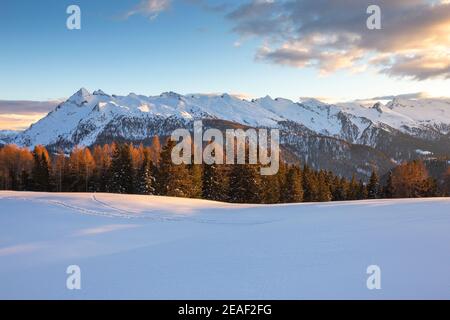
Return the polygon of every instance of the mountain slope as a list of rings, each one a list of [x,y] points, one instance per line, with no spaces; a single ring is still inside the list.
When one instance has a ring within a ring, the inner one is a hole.
[[[0,130],[0,145],[3,144],[7,144],[13,141],[14,141],[15,137],[19,134],[19,131],[11,130]]]
[[[314,99],[305,100],[298,103],[282,98],[273,99],[269,97],[247,101],[227,94],[219,95],[180,95],[172,92],[164,93],[158,96],[145,96],[132,93],[127,96],[108,95],[99,89],[91,94],[82,88],[48,115],[11,140],[18,145],[32,147],[40,143],[54,149],[59,148],[69,150],[76,145],[87,146],[116,140],[146,143],[154,135],[167,136],[176,128],[191,128],[193,120],[217,120],[249,127],[279,128],[282,133],[282,143],[302,160],[318,168],[333,169],[343,174],[369,172],[374,168],[385,170],[399,162],[422,157],[450,155],[450,100],[440,99],[406,100],[397,98],[385,105],[376,102],[371,108],[357,103],[326,104]]]

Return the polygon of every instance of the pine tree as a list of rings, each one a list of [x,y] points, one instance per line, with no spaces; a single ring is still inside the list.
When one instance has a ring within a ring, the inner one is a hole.
[[[167,192],[166,196],[179,197],[190,197],[191,193],[191,183],[189,171],[185,164],[179,165],[173,165],[170,167],[168,183],[166,187]]]
[[[109,191],[115,193],[128,194],[132,194],[134,191],[133,174],[131,154],[129,145],[123,144],[117,146],[113,152],[110,175],[111,174],[109,187]]]
[[[202,198],[215,201],[228,201],[228,179],[225,173],[225,165],[219,165],[214,164],[210,165],[203,165],[202,186]]]
[[[377,173],[374,171],[373,171],[370,178],[369,182],[367,186],[367,195],[368,199],[375,199],[379,198],[380,194],[379,178],[378,177]]]
[[[203,185],[202,187],[203,181],[203,166],[198,164],[192,164],[189,171],[190,175],[190,188],[189,197],[192,198],[200,198],[202,197]]]
[[[305,165],[303,171],[303,179],[304,201],[307,202],[313,202],[318,201],[319,195],[319,184],[316,173],[313,172],[309,167],[310,166]]]
[[[356,179],[355,175],[353,175],[351,180],[348,186],[346,199],[349,200],[357,200],[358,198],[358,191],[360,186]]]
[[[361,179],[358,184],[358,186],[356,194],[356,199],[359,200],[363,200],[367,199],[367,188],[363,181]]]
[[[296,166],[293,166],[289,168],[286,179],[287,189],[287,193],[286,197],[288,203],[298,203],[303,201],[303,186],[301,172],[300,168]]]
[[[342,194],[342,200],[349,200],[347,196],[349,192],[350,186],[350,181],[349,181],[344,177],[341,178]]]
[[[50,178],[50,167],[49,156],[47,150],[42,146],[36,146],[33,153],[34,165],[33,163],[32,173],[33,189],[36,191],[50,191],[50,185],[51,187]]]
[[[160,157],[160,164],[158,170],[156,189],[157,194],[161,195],[177,197],[189,197],[191,192],[190,179],[190,175],[188,169],[185,164],[175,165],[172,161],[171,153],[173,148],[176,145],[174,141],[168,140],[167,144],[163,148]]]
[[[278,183],[275,183],[272,193],[273,193],[273,199],[276,200],[274,203],[287,203],[288,201],[288,194],[287,173],[287,166],[282,160],[279,165],[279,170],[276,175],[278,179]],[[278,192],[278,195],[274,194]],[[270,177],[269,180],[271,180]]]
[[[156,180],[156,194],[163,196],[167,195],[167,188],[169,177],[170,166],[172,166],[171,151],[176,144],[170,140],[169,140],[167,145],[164,146],[160,152],[158,166]]]
[[[20,177],[20,190],[24,191],[28,191],[31,190],[31,185],[30,176],[27,170],[22,170]]]
[[[347,182],[345,178],[340,178],[336,175],[333,179],[331,190],[332,194],[332,200],[335,201],[342,201],[346,199],[346,184]]]
[[[236,203],[259,203],[261,199],[261,194],[260,190],[261,186],[261,181],[258,166],[249,164],[240,165],[236,164],[231,167],[229,181],[230,189],[230,201]]]
[[[142,163],[141,168],[137,177],[137,181],[139,182],[138,191],[141,194],[147,195],[151,195],[155,194],[155,168],[149,154],[148,150],[143,150],[144,158]]]
[[[108,145],[104,145],[103,147],[99,146],[94,147],[94,151],[93,155],[96,166],[95,166],[93,175],[94,177],[94,190],[100,192],[107,192],[109,185],[111,173],[111,162],[113,150],[117,149],[114,143],[112,146]]]
[[[43,152],[40,157],[40,162],[41,162],[40,166],[41,174],[41,185],[42,191],[51,191],[50,167],[50,163],[49,159],[48,154],[47,154]]]
[[[327,202],[332,200],[332,195],[330,190],[330,186],[327,181],[326,173],[324,171],[320,171],[318,177],[318,192],[317,201],[322,202]]]
[[[261,176],[261,202],[266,204],[270,204],[281,203],[281,198],[285,198],[281,190],[280,183],[286,180],[279,177],[284,173],[279,171],[277,174],[273,175]]]
[[[392,177],[392,171],[389,171],[387,180],[386,184],[383,188],[383,197],[386,198],[393,198],[395,190],[394,189]]]

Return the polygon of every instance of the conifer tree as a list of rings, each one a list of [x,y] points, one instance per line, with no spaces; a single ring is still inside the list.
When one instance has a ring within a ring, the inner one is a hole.
[[[342,196],[341,200],[348,200],[347,196],[350,186],[350,182],[344,177],[342,177],[340,181],[340,185],[342,194]]]
[[[324,171],[320,171],[318,175],[318,192],[317,201],[322,202],[324,202],[331,201],[332,197],[329,184],[327,182],[327,177],[325,172]]]
[[[358,186],[356,194],[356,199],[359,200],[363,200],[367,199],[367,188],[363,181],[361,180],[359,180]]]
[[[98,146],[94,147],[94,152],[93,156],[96,165],[94,171],[94,180],[95,190],[100,192],[104,192],[108,191],[111,173],[111,163],[113,150],[117,149],[114,143],[112,146],[108,145],[104,145],[103,147]]]
[[[358,198],[358,191],[360,186],[356,179],[355,175],[353,175],[351,180],[348,186],[346,199],[349,200],[357,200]]]
[[[247,164],[234,164],[230,172],[229,182],[230,190],[230,201],[237,203],[259,203],[261,199],[261,191],[260,193],[261,184],[260,173],[257,165]]]
[[[286,181],[279,176],[283,175],[283,171],[273,175],[261,176],[261,202],[267,204],[271,204],[280,203],[282,198],[284,199],[284,195],[282,195],[282,189],[280,186],[280,182]]]
[[[343,183],[342,179],[337,176],[334,176],[330,190],[332,194],[332,200],[335,201],[341,201],[345,199],[345,194],[344,190]]]
[[[288,194],[287,173],[288,169],[286,164],[282,161],[279,164],[279,170],[276,175],[278,179],[278,183],[274,185],[273,196],[274,203],[287,203],[288,199],[287,194]],[[278,196],[275,195],[276,192],[278,192]],[[270,177],[269,180],[271,180]]]
[[[393,198],[394,196],[395,191],[394,189],[392,177],[392,171],[389,171],[387,180],[386,184],[383,188],[383,197],[386,198]]]
[[[192,164],[189,171],[190,177],[190,188],[189,197],[194,198],[202,198],[203,185],[203,165],[196,164]]]
[[[82,149],[76,146],[72,151],[68,160],[69,162],[69,171],[68,175],[69,187],[71,191],[80,192],[84,192],[84,180],[82,176],[82,168],[83,164]]]
[[[31,181],[30,176],[27,170],[22,170],[20,177],[20,190],[25,191],[30,191],[31,189]]]
[[[50,185],[51,187],[50,178],[50,167],[49,156],[47,150],[42,146],[36,146],[33,153],[34,165],[33,163],[32,173],[33,189],[36,191],[50,191]]]
[[[133,177],[132,161],[131,156],[130,149],[129,145],[125,144],[121,144],[116,147],[113,152],[111,166],[111,178],[109,186],[109,191],[114,193],[131,194],[134,192]]]
[[[305,165],[303,171],[303,179],[304,201],[307,202],[313,202],[318,201],[319,193],[319,184],[317,179],[317,175],[311,170],[309,166]]]
[[[287,190],[286,199],[288,203],[298,203],[303,201],[303,186],[301,172],[300,168],[296,166],[293,166],[289,168],[286,179]]]
[[[225,172],[225,165],[221,165],[213,164],[209,165],[205,164],[203,167],[202,184],[202,198],[215,201],[228,201],[228,178]]]
[[[139,184],[138,189],[138,193],[146,195],[151,195],[155,194],[155,168],[149,154],[149,150],[143,150],[143,161],[137,177],[137,180]]]
[[[168,140],[167,144],[163,148],[160,157],[160,162],[158,170],[157,194],[161,195],[179,197],[189,197],[191,192],[190,179],[190,175],[188,169],[185,164],[175,165],[172,161],[171,153],[173,148],[176,145],[174,141]]]
[[[379,178],[378,177],[377,173],[374,171],[373,171],[370,178],[369,182],[367,186],[367,195],[368,199],[375,199],[379,198],[380,194]]]

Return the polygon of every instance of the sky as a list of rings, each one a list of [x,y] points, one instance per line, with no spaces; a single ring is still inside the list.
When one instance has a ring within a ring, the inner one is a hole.
[[[91,90],[101,89],[107,93],[125,95],[131,92],[147,95],[157,95],[168,90],[180,93],[227,93],[250,97],[270,96],[287,98],[297,101],[301,97],[314,97],[326,101],[344,101],[394,95],[449,96],[450,72],[450,0],[175,0],[43,0],[39,1],[19,0],[1,0],[0,8],[0,129],[25,127],[28,123],[42,114],[33,103],[16,103],[13,111],[10,107],[10,101],[59,101],[71,95],[81,87]],[[68,5],[78,5],[81,10],[81,30],[69,30],[65,24],[69,16],[66,12]],[[370,15],[366,10],[373,3],[381,8],[381,30],[369,30],[365,24]]]

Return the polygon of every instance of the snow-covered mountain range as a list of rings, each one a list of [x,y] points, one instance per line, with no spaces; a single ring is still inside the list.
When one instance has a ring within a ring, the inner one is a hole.
[[[286,99],[266,97],[249,101],[230,95],[182,95],[170,92],[155,96],[145,96],[132,93],[126,96],[109,95],[100,90],[91,93],[85,89],[81,89],[45,117],[26,130],[16,135],[9,133],[2,141],[30,147],[40,144],[53,148],[69,149],[77,145],[88,146],[113,140],[121,140],[144,143],[156,135],[169,135],[172,130],[181,127],[192,128],[192,121],[202,119],[208,123],[222,126],[230,122],[246,127],[265,127],[281,129],[284,148],[302,160],[317,168],[337,170],[345,174],[357,172],[364,176],[375,167],[385,170],[397,162],[425,156],[450,156],[450,99],[426,99],[412,100],[396,98],[385,104],[377,102],[369,106],[357,103],[328,104],[312,99],[295,102]]]

